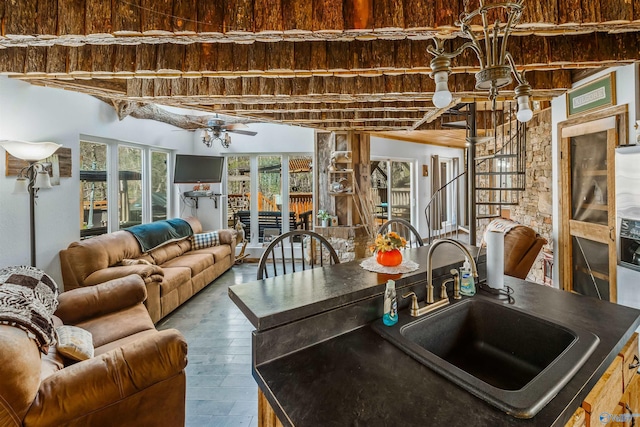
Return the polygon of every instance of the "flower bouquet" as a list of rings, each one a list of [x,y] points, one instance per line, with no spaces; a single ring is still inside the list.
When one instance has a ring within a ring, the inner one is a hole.
[[[375,253],[377,253],[376,258],[377,262],[381,265],[391,267],[399,265],[402,263],[402,254],[399,249],[406,247],[407,242],[406,239],[397,234],[396,232],[391,231],[384,234],[378,234],[375,240],[375,242],[372,248]]]

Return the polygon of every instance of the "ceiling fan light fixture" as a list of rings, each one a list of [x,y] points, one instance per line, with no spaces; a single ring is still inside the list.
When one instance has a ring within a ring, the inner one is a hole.
[[[229,148],[231,144],[231,138],[229,134],[225,132],[223,138],[220,138],[221,144],[223,148]]]

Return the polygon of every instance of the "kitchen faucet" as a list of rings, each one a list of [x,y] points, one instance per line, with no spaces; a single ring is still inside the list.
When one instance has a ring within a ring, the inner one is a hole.
[[[474,278],[478,278],[477,267],[475,260],[467,248],[457,241],[450,239],[437,239],[430,245],[427,256],[427,281],[426,306],[420,307],[415,292],[410,292],[402,295],[402,298],[411,298],[410,316],[417,317],[445,306],[449,304],[449,300],[446,289],[446,283],[454,282],[454,299],[460,299],[459,284],[459,279],[457,270],[451,270],[453,277],[444,281],[441,286],[440,301],[434,302],[432,271],[432,255],[436,247],[444,243],[449,243],[459,248],[470,261],[472,273]]]
[[[427,256],[427,284],[426,303],[430,304],[434,303],[433,289],[432,264],[432,256],[435,249],[442,244],[449,243],[457,247],[465,254],[471,265],[472,274],[474,278],[478,278],[477,266],[474,258],[466,247],[456,240],[446,238],[448,239],[439,239],[435,240],[430,244]]]

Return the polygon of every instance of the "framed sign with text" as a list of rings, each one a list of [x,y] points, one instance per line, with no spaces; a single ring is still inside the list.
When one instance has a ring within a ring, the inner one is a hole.
[[[567,117],[569,117],[606,107],[616,105],[615,90],[615,73],[613,72],[602,77],[567,92]]]

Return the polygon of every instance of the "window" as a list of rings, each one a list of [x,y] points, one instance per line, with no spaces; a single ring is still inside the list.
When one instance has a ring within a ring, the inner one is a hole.
[[[124,144],[117,141],[99,139],[99,141],[80,140],[81,219],[80,217],[81,239],[114,231],[134,225],[168,218],[169,212],[170,188],[169,184],[170,152],[140,145]]]
[[[228,226],[235,226],[238,220],[244,225],[246,238],[254,247],[266,244],[270,237],[291,230],[309,228],[312,223],[311,213],[313,208],[313,175],[311,171],[312,154],[290,155],[284,153],[276,155],[263,155],[227,156],[227,170],[226,191],[228,196],[227,213]]]
[[[251,160],[249,156],[228,156],[227,161],[228,179],[227,183],[228,205],[228,227],[235,227],[234,215],[238,212],[250,212],[251,173],[251,168],[250,166]],[[248,237],[249,235],[247,228],[250,224],[243,224]]]
[[[384,160],[372,160],[371,164],[372,196],[374,202],[376,222],[379,225],[390,219],[404,219],[411,222],[413,209],[412,204],[413,197],[412,164],[408,162]]]
[[[142,150],[133,147],[125,146],[118,146],[118,163],[119,183],[118,206],[118,215],[120,228],[125,228],[142,223],[143,197],[142,199]]]
[[[103,234],[107,232],[108,218],[108,195],[107,170],[107,144],[80,141],[80,193],[81,204],[80,227],[82,231],[81,236],[86,237],[92,235]]]
[[[151,201],[152,221],[167,219],[168,215],[168,204],[167,204],[169,188],[169,171],[168,167],[169,159],[169,152],[151,151]]]
[[[289,156],[289,212],[294,212],[299,227],[306,230],[312,229],[313,221],[311,216],[313,208],[313,176],[311,170],[312,156],[305,155],[303,156]]]

